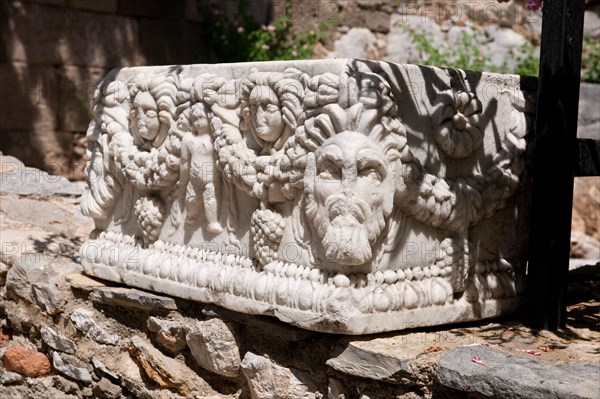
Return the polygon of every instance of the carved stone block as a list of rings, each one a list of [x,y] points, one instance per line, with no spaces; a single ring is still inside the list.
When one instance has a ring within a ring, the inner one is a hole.
[[[219,306],[243,313],[269,315],[304,328],[323,332],[362,334],[494,317],[517,309],[523,289],[528,216],[527,137],[530,130],[536,81],[515,76],[369,61],[335,60],[126,68],[112,71],[98,86],[93,101],[94,116],[87,133],[89,164],[86,170],[88,186],[81,203],[84,213],[95,219],[96,230],[81,249],[82,263],[87,274],[141,288]]]

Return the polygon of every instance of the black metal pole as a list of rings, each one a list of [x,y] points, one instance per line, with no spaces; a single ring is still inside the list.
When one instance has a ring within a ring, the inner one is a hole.
[[[565,299],[569,260],[574,168],[578,165],[577,131],[577,123],[583,28],[584,0],[544,0],[543,13],[539,80],[533,162],[533,191],[531,228],[528,271],[528,324],[535,328],[555,330],[565,326],[566,303]]]

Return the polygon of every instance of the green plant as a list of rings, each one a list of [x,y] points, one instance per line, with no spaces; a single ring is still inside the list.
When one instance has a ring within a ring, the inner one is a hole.
[[[517,65],[515,69],[514,73],[525,76],[539,76],[539,56],[536,54],[534,46],[529,42],[525,42],[518,50],[517,61]]]
[[[589,82],[600,83],[600,39],[586,34],[583,38],[582,67],[581,80]]]
[[[480,47],[484,40],[484,34],[478,30],[472,33],[462,32],[455,44],[453,49],[446,47],[436,45],[430,34],[423,32],[418,32],[409,28],[404,28],[420,54],[419,60],[409,60],[409,62],[416,62],[444,67],[448,67],[472,70],[478,70],[497,71],[499,68],[493,65],[481,54]]]
[[[229,18],[213,5],[204,7],[203,12],[211,17],[206,20],[205,29],[210,35],[209,47],[215,58],[223,62],[233,62],[305,59],[312,57],[314,47],[325,27],[321,25],[318,31],[314,29],[299,33],[294,30],[292,24],[292,4],[290,0],[286,0],[284,9],[285,14],[267,26],[259,26],[249,13],[247,0],[239,0],[237,12],[233,18]],[[207,61],[206,55],[202,61]]]
[[[420,55],[418,60],[409,60],[409,62],[415,62],[432,65],[470,70],[503,73],[513,73],[534,76],[538,76],[539,59],[535,52],[535,48],[528,42],[513,50],[517,62],[514,68],[509,68],[507,59],[500,65],[494,64],[482,54],[480,48],[485,42],[486,38],[483,32],[479,31],[467,32],[462,32],[455,44],[453,50],[447,47],[435,45],[430,35],[405,28]]]

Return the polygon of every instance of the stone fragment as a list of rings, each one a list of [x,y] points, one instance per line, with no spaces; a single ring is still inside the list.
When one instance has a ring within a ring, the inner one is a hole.
[[[35,253],[38,258],[46,258],[54,263],[71,262],[79,247],[76,243],[89,237],[89,233],[93,230],[93,222],[83,216],[78,208],[74,206],[79,201],[74,198],[52,197],[51,201],[42,197],[26,197],[10,194],[2,196],[0,203],[0,211],[3,216],[0,222],[2,231],[0,238],[0,261],[12,266],[18,259],[24,255],[30,256]],[[66,292],[71,294],[70,289],[65,284]],[[57,269],[56,275],[63,274]],[[0,186],[3,184],[0,175]]]
[[[92,382],[92,378],[87,368],[76,357],[64,354],[61,355],[59,352],[53,352],[52,357],[52,362],[54,369],[58,371],[64,375],[75,380],[88,384]]]
[[[390,13],[382,10],[375,10],[361,7],[355,3],[349,2],[344,9],[342,18],[339,24],[351,27],[367,28],[371,31],[377,32],[388,33],[390,26]]]
[[[122,388],[105,378],[101,378],[94,387],[93,390],[95,397],[110,399],[117,399],[121,398],[122,392]]]
[[[570,254],[571,258],[584,259],[590,259],[588,260],[596,259],[596,260],[600,258],[600,242],[595,238],[585,234],[578,231],[572,231],[570,239]]]
[[[478,393],[487,397],[508,397],[518,399],[527,399],[537,397],[546,397],[572,399],[584,399],[598,398],[598,374],[600,369],[598,364],[582,366],[572,366],[568,365],[556,366],[532,356],[527,357],[515,355],[484,346],[469,346],[452,349],[440,359],[437,375],[439,382],[443,385],[451,388],[470,393]],[[476,363],[471,360],[473,356],[479,357],[484,365]]]
[[[310,338],[315,333],[289,325],[272,318],[253,315],[245,315],[238,312],[234,312],[217,306],[207,305],[202,310],[202,314],[210,318],[217,317],[234,321],[249,326],[253,327],[265,334],[284,341],[296,342]]]
[[[0,287],[4,286],[6,282],[6,277],[7,273],[10,268],[10,266],[0,261]]]
[[[53,349],[70,354],[74,354],[77,347],[75,342],[60,334],[50,327],[44,325],[40,330],[40,332],[42,339],[47,345]]]
[[[70,296],[70,293],[64,280],[64,276],[81,270],[81,266],[64,258],[39,255],[25,255],[17,258],[17,259],[7,274],[6,280],[7,294],[21,298],[28,302],[35,304],[51,315],[55,315],[61,312],[63,308]]]
[[[199,378],[197,374],[182,363],[164,355],[158,350],[135,335],[131,340],[128,350],[131,355],[139,364],[145,372],[147,376],[158,384],[162,388],[175,389],[180,395],[187,396],[192,392],[201,389],[206,389],[208,384]]]
[[[105,286],[105,284],[97,280],[81,274],[76,273],[67,276],[66,279],[70,284],[72,288],[73,288],[85,291],[90,292],[97,287],[101,287]]]
[[[588,5],[586,5],[586,9],[584,15],[584,33],[597,38],[600,34],[600,6],[596,3],[591,3]]]
[[[19,195],[38,196],[66,195],[71,196],[80,196],[83,192],[83,188],[81,184],[70,181],[62,176],[51,175],[44,171],[38,169],[27,167],[21,167],[0,175],[0,193],[10,193]]]
[[[239,375],[241,362],[240,351],[235,338],[235,325],[224,321],[219,318],[214,318],[203,321],[199,321],[187,331],[186,340],[191,352],[199,366],[218,374],[229,377],[235,377]]]
[[[292,398],[297,399],[312,399],[321,398],[322,394],[317,392],[316,386],[308,373],[294,368],[287,368],[277,365],[267,358],[262,356],[247,352],[241,364],[243,376],[245,376],[249,386],[252,399]]]
[[[98,359],[94,356],[91,360],[92,366],[96,369],[108,376],[112,379],[114,380],[118,380],[119,379],[119,375],[115,373],[110,370]]]
[[[12,333],[4,329],[0,328],[0,348],[4,346],[9,343],[11,339]]]
[[[567,363],[563,363],[556,366],[557,368],[569,373],[576,374],[589,379],[596,382],[596,386],[600,389],[600,379],[595,377],[600,377],[600,362],[569,362]],[[597,391],[600,392],[600,390]]]
[[[5,369],[29,377],[38,377],[50,374],[52,370],[49,359],[42,353],[32,350],[28,350],[17,344],[5,350],[2,360]]]
[[[597,239],[597,246],[600,246],[600,179],[597,177],[576,177],[574,187],[574,203],[573,207],[575,212],[583,219],[579,225],[574,225],[573,229]],[[599,111],[598,124],[599,129],[596,130],[596,139],[600,141],[600,113]],[[600,87],[598,91],[598,99],[600,99]],[[600,249],[596,255],[600,258]]]
[[[96,374],[101,375],[110,379],[116,383],[130,391],[134,397],[154,399],[150,390],[146,388],[145,373],[134,360],[127,351],[123,351],[122,348],[112,347],[108,347],[107,350],[96,354],[92,359],[93,364],[96,370]]]
[[[22,375],[18,373],[9,371],[0,371],[0,386],[2,386],[21,383],[24,379]]]
[[[377,38],[371,31],[365,28],[351,28],[349,32],[338,40],[336,40],[334,45],[336,56],[340,58],[372,58],[372,56],[376,50]]]
[[[176,310],[177,306],[173,298],[157,295],[135,289],[115,287],[98,287],[93,289],[90,299],[94,302],[112,306],[119,306],[147,311],[161,311]]]
[[[77,308],[71,314],[70,318],[76,328],[90,338],[99,343],[111,345],[115,345],[119,343],[121,339],[121,337],[115,334],[111,334],[104,325],[100,324],[94,320],[94,312],[90,310],[82,308]]]
[[[411,363],[421,352],[402,347],[403,350],[386,345],[385,339],[377,339],[365,340],[344,338],[338,342],[335,349],[336,356],[328,360],[326,364],[337,371],[351,376],[383,381],[399,384],[410,384],[418,377],[413,374]]]
[[[157,341],[165,348],[172,352],[178,352],[182,350],[187,346],[185,329],[182,323],[178,321],[162,320],[155,317],[150,317],[147,322],[147,326],[150,331],[155,333]]]
[[[18,158],[11,156],[2,154],[2,151],[0,151],[0,174],[12,171],[20,168],[24,166],[23,162],[21,162]]]
[[[387,38],[387,54],[386,59],[391,61],[400,63],[415,62],[421,58],[420,51],[417,46],[413,41],[409,30],[415,33],[424,35],[433,46],[445,46],[443,35],[439,25],[431,19],[423,16],[405,15],[392,15],[390,22],[390,32]]]
[[[509,70],[514,70],[517,64],[517,57],[515,57],[515,53],[527,42],[526,38],[522,35],[509,28],[504,28],[494,25],[492,25],[486,29],[486,36],[494,39],[494,40],[482,45],[481,50],[482,54],[494,65],[501,66],[504,62]]]
[[[53,377],[54,387],[59,390],[69,394],[83,393],[79,386],[79,383],[71,378],[65,377],[61,374],[54,373]]]
[[[0,386],[0,397],[3,399],[58,399],[82,399],[82,395],[78,396],[71,392],[68,393],[61,388],[69,388],[61,383],[67,380],[57,375],[52,375],[31,379],[33,378],[25,379],[23,385],[8,385]],[[58,376],[62,381],[57,378]]]

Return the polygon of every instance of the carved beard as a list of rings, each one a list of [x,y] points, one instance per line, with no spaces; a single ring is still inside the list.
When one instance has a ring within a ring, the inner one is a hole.
[[[326,252],[325,255],[327,260],[346,265],[361,265],[372,259],[372,246],[377,239],[385,224],[384,216],[381,210],[372,211],[367,203],[354,195],[334,194],[327,198],[324,205],[320,205],[315,199],[313,194],[307,194],[306,212],[316,228]]]

